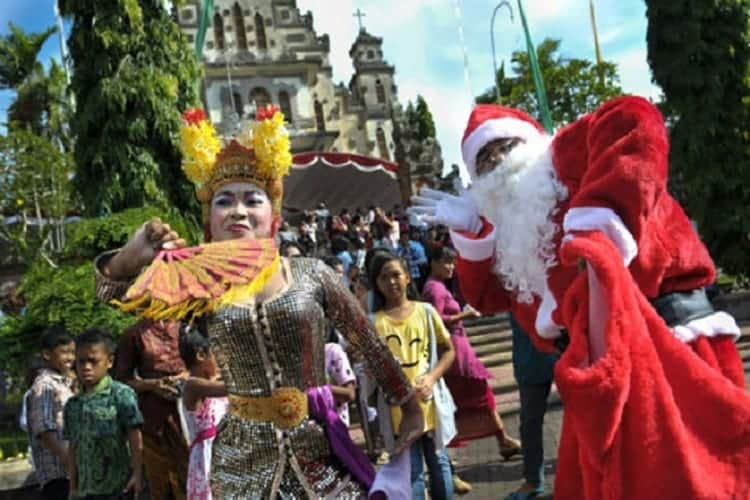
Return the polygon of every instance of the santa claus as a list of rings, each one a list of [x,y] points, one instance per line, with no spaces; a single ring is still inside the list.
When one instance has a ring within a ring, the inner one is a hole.
[[[456,267],[466,300],[486,314],[510,310],[540,348],[551,350],[569,335],[570,345],[556,366],[555,377],[565,408],[555,491],[555,498],[750,498],[750,398],[745,391],[742,362],[734,343],[741,333],[730,314],[714,311],[702,288],[715,280],[713,262],[681,207],[667,192],[668,139],[660,112],[646,100],[631,96],[615,99],[550,136],[528,114],[503,106],[479,105],[472,111],[462,142],[462,155],[472,181],[471,189],[456,196],[428,189],[413,199],[413,209],[429,222],[448,225],[460,256]]]

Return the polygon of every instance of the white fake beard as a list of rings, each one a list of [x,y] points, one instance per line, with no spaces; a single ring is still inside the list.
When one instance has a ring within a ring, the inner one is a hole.
[[[556,265],[555,235],[560,227],[552,221],[559,203],[568,197],[567,190],[557,177],[552,160],[551,138],[544,138],[517,145],[494,170],[478,179],[469,190],[479,205],[480,213],[493,223],[496,233],[495,255],[496,259],[494,271],[509,292],[514,293],[518,302],[531,304],[535,296],[542,297],[546,284],[547,270]]]

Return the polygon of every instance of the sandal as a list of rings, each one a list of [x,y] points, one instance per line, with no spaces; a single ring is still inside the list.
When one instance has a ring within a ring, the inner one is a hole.
[[[514,456],[522,453],[522,448],[521,443],[511,438],[506,438],[503,443],[500,447],[500,454],[506,462],[507,461]]]
[[[529,491],[517,491],[510,494],[506,496],[506,500],[530,500],[535,498],[544,493],[544,485],[539,485],[536,489]]]

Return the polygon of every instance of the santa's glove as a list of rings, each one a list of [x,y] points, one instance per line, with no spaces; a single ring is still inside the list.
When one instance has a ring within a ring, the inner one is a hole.
[[[426,224],[435,225],[442,224],[455,231],[465,231],[478,234],[482,228],[482,224],[477,203],[468,192],[463,192],[458,196],[424,187],[418,196],[411,197],[412,206],[407,210],[421,218]]]

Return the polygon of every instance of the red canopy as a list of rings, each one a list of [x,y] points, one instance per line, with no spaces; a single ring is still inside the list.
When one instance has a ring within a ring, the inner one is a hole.
[[[328,208],[335,213],[344,208],[352,209],[372,205],[388,208],[401,203],[401,199],[397,175],[399,165],[380,159],[345,153],[310,152],[294,155],[292,167],[285,181],[284,208],[291,211],[316,209],[320,202],[325,202]]]

